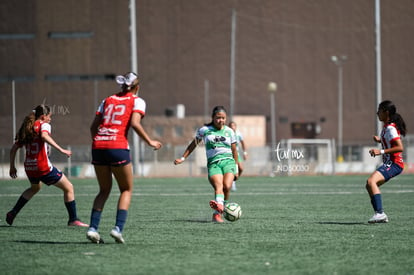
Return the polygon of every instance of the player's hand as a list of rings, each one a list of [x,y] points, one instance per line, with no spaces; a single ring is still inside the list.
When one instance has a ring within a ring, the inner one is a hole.
[[[376,137],[374,134],[373,139],[375,142],[380,143],[381,141],[381,140],[377,135]]]
[[[370,148],[369,153],[371,156],[372,157],[374,157],[381,154],[379,149],[371,149]]]
[[[67,156],[68,158],[71,157],[72,153],[72,151],[64,149],[62,149],[61,153]]]
[[[182,163],[186,160],[182,158],[178,158],[174,160],[174,164],[177,165]]]
[[[11,167],[9,171],[9,174],[11,178],[16,179],[17,177],[17,169],[15,167]]]
[[[162,143],[158,141],[152,140],[149,144],[149,146],[153,147],[155,151],[156,150],[157,150],[161,148],[162,147]]]

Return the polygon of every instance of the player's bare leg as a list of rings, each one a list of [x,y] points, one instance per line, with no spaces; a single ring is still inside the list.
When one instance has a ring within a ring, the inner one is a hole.
[[[64,200],[65,206],[68,212],[69,217],[68,226],[88,227],[89,225],[84,223],[80,221],[77,215],[76,200],[75,202],[74,188],[72,184],[64,174],[61,179],[55,184],[53,185],[61,189],[64,193]]]

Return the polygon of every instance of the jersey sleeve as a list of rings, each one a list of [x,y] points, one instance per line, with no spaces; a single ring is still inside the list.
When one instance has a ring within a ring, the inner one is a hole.
[[[205,133],[207,129],[207,128],[208,127],[204,126],[202,127],[197,130],[195,138],[199,140],[202,140],[205,135]]]
[[[142,98],[138,97],[136,97],[134,101],[133,112],[137,112],[141,114],[143,116],[145,116],[146,108],[146,103]]]
[[[23,147],[25,145],[22,143],[20,143],[17,139],[14,144],[19,148]]]
[[[397,130],[394,126],[389,125],[385,134],[385,139],[391,142],[395,140],[400,139],[400,136]]]
[[[100,115],[104,113],[104,109],[105,99],[104,99],[99,106],[96,112],[96,115]]]
[[[51,134],[51,125],[48,123],[42,123],[41,127],[41,131],[39,132],[47,132],[50,136]]]

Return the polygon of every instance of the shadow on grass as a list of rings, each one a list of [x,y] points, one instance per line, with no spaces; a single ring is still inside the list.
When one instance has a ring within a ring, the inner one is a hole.
[[[0,228],[8,228],[17,230],[18,229],[37,229],[37,228],[41,229],[45,227],[44,225],[34,225],[22,224],[14,225],[2,224],[1,226],[0,224]],[[52,229],[57,228],[55,229],[63,228],[67,228],[71,229],[74,228],[78,228],[80,227],[70,226],[70,227],[65,225],[63,226],[48,226],[49,229]]]
[[[325,222],[317,222],[318,224],[329,225],[368,225],[368,223],[360,222],[339,222],[331,221],[327,221]]]
[[[184,222],[197,223],[212,223],[211,220],[201,219],[179,219],[177,220],[174,221]]]
[[[81,245],[87,245],[91,244],[91,242],[85,241],[80,242],[76,242],[66,241],[68,242],[60,241],[44,241],[26,240],[15,240],[11,242],[19,243],[34,244],[45,244],[62,245],[72,244]]]
[[[108,245],[109,244],[118,244],[116,243],[111,243],[105,244],[107,243],[104,242],[97,244],[92,243],[88,241],[76,242],[65,242],[59,241],[61,242],[47,241],[42,241],[24,240],[15,240],[11,242],[18,243],[37,244],[46,244],[65,245],[71,244],[94,245],[99,245],[104,244]]]

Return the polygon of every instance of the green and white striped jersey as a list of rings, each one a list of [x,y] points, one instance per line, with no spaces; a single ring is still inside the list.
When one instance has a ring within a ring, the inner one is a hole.
[[[205,145],[207,160],[208,164],[216,162],[223,159],[233,158],[231,147],[231,144],[236,143],[237,141],[234,131],[229,127],[225,125],[221,130],[216,129],[213,125],[206,125],[197,130],[196,139],[203,140]]]

